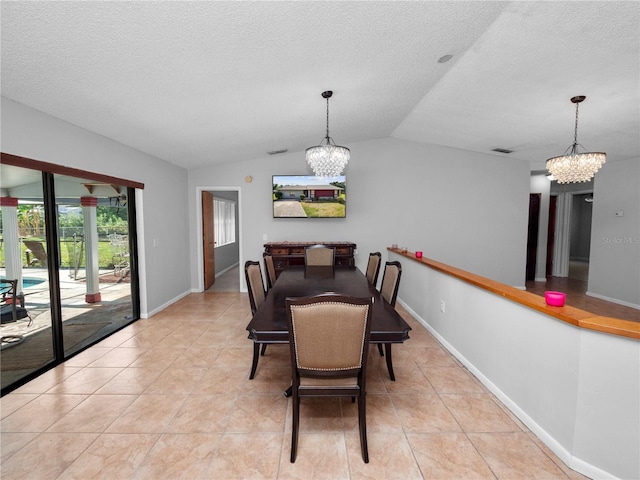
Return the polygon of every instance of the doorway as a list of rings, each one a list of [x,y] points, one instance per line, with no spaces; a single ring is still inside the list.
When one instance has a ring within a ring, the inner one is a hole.
[[[550,276],[574,278],[585,282],[585,289],[588,276],[588,268],[590,253],[592,210],[593,195],[592,191],[575,191],[573,192],[564,192],[552,197],[555,201],[550,202],[550,219],[555,218],[554,228],[548,230],[554,234],[549,236],[548,242],[552,242],[553,254]]]
[[[526,273],[526,281],[531,281],[535,280],[535,275],[537,258],[539,221],[540,214],[541,194],[539,193],[531,193],[530,195],[528,227],[527,248]]]
[[[589,265],[591,234],[592,210],[593,195],[590,193],[582,193],[572,195],[572,200],[569,255],[569,268],[568,277],[574,279],[587,282]]]
[[[240,200],[240,193],[239,189],[232,187],[201,188],[202,238],[202,261],[201,266],[203,282],[203,290],[213,290],[218,291],[220,287],[225,291],[240,291],[240,247],[241,243]],[[229,276],[236,276],[237,278],[229,280]],[[229,290],[231,285],[233,286],[233,290]]]

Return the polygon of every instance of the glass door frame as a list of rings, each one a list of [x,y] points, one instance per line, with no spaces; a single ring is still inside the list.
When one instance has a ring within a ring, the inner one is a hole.
[[[65,356],[63,340],[62,303],[60,292],[59,264],[60,260],[59,235],[57,221],[58,216],[55,193],[54,178],[55,174],[102,182],[107,184],[127,187],[127,202],[130,269],[132,318],[128,325],[140,319],[140,295],[139,288],[136,207],[135,203],[136,189],[144,189],[144,184],[137,182],[58,165],[2,152],[0,158],[0,164],[3,164],[42,172],[42,189],[45,214],[45,221],[47,253],[50,260],[47,267],[50,290],[50,309],[54,356],[53,360],[9,385],[2,388],[2,396],[35,378],[50,369],[117,331],[117,329],[96,340],[70,355]]]

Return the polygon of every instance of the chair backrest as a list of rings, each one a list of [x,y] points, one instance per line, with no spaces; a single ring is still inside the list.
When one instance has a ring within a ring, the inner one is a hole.
[[[267,286],[269,291],[272,287],[276,280],[276,273],[272,255],[264,254],[265,269],[267,273]]]
[[[371,326],[372,297],[361,298],[330,294],[294,299],[287,299],[287,310],[292,363],[292,370],[296,376],[327,377],[358,377],[363,383],[364,379]]]
[[[305,266],[334,266],[334,248],[327,247],[323,245],[315,245],[305,248]]]
[[[248,289],[251,311],[253,315],[265,299],[265,295],[264,284],[259,262],[253,261],[247,261],[245,264],[245,275]]]
[[[402,270],[400,262],[396,261],[391,262],[386,262],[381,285],[380,292],[384,299],[394,307],[395,305],[399,287]]]
[[[375,287],[377,283],[378,276],[381,263],[381,252],[374,252],[370,253],[366,272],[366,276],[369,283]]]

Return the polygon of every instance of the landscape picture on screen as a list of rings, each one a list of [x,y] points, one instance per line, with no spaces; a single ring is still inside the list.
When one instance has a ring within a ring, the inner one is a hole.
[[[272,184],[273,218],[346,218],[346,176],[321,177],[306,175],[273,175]]]

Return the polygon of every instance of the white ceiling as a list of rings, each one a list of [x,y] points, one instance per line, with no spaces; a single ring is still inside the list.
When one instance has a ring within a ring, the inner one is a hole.
[[[186,168],[262,157],[271,150],[301,151],[322,141],[325,131],[325,102],[320,95],[325,89],[335,91],[330,103],[330,134],[339,145],[385,136],[488,153],[497,147],[515,150],[508,158],[531,162],[531,169],[544,168],[544,159],[561,154],[573,141],[575,109],[569,98],[586,94],[587,100],[581,104],[578,141],[590,150],[607,151],[609,161],[638,157],[640,122],[640,2],[490,2],[486,1],[340,2],[5,2],[1,4],[2,90],[3,96]],[[437,60],[448,53],[454,58],[443,65]]]

